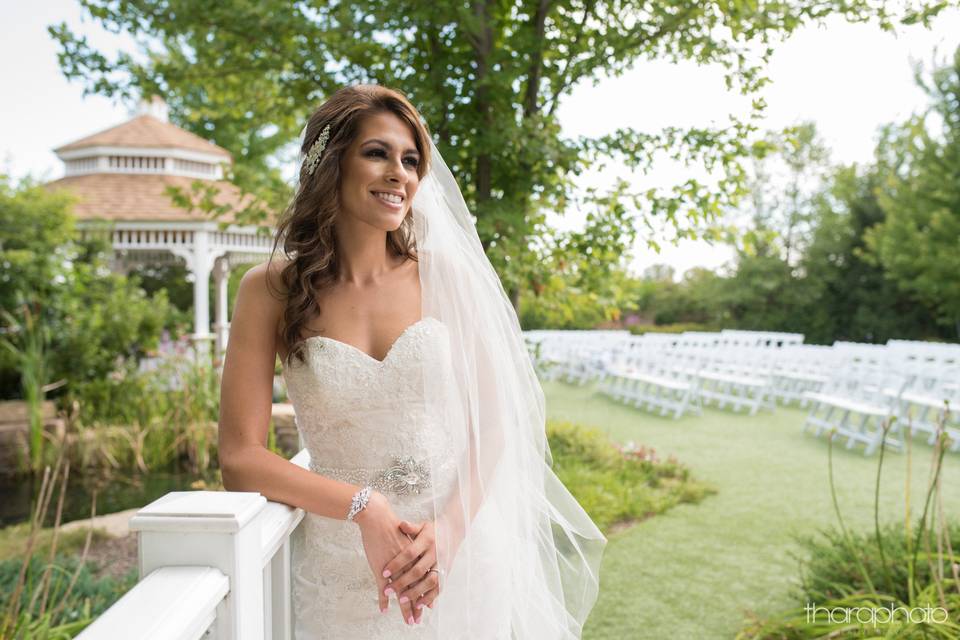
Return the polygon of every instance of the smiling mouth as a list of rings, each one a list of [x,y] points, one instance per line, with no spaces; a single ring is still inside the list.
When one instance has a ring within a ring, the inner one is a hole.
[[[402,198],[398,201],[385,198],[381,196],[374,192],[371,192],[371,195],[378,200],[392,207],[402,207],[404,200]]]

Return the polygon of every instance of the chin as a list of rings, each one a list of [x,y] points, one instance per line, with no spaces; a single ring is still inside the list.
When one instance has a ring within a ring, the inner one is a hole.
[[[388,231],[395,231],[401,227],[404,221],[408,216],[408,212],[404,212],[403,215],[399,215],[394,219],[392,219]]]

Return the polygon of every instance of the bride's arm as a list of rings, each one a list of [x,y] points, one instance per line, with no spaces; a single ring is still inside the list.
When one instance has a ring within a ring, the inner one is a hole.
[[[345,520],[357,486],[313,473],[268,450],[266,445],[272,405],[272,391],[277,342],[276,328],[282,312],[282,302],[274,297],[267,287],[267,264],[262,264],[250,269],[241,280],[231,327],[221,382],[218,455],[224,486],[228,491],[256,491],[273,501],[283,502],[329,518]],[[271,274],[275,283],[279,283],[278,274]],[[271,269],[278,269],[276,260]]]

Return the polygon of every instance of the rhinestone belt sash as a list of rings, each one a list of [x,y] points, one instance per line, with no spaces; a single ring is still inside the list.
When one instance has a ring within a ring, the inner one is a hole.
[[[412,456],[400,456],[394,455],[390,466],[382,469],[360,468],[339,468],[318,466],[311,462],[310,469],[315,472],[338,480],[362,486],[369,485],[373,488],[383,493],[391,492],[400,495],[416,495],[430,486],[430,472],[429,467],[426,463],[416,461]]]

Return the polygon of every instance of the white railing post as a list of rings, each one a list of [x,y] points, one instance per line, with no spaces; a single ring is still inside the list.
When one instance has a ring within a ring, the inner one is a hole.
[[[263,563],[261,532],[257,517],[267,504],[266,498],[256,492],[232,492],[190,491],[169,493],[141,509],[130,521],[130,529],[139,533],[139,570],[141,579],[159,567],[180,566],[209,566],[218,569],[228,578],[230,590],[224,601],[223,613],[214,621],[213,636],[222,640],[259,640],[265,637]]]

